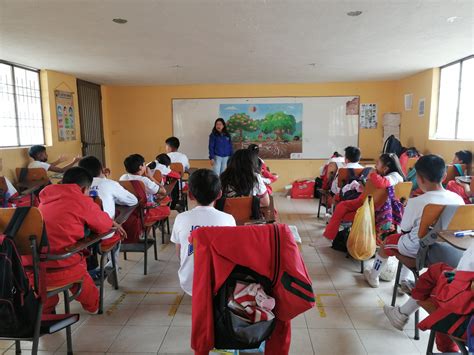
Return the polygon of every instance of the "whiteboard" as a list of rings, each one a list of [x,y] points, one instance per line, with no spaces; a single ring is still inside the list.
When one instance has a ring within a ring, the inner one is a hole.
[[[202,99],[172,99],[173,117],[173,135],[179,138],[181,143],[180,150],[191,159],[208,159],[208,138],[215,120],[222,114],[222,107],[227,104],[229,108],[243,107],[243,104],[252,104],[256,107],[263,107],[267,104],[289,105],[302,107],[301,118],[302,135],[301,142],[302,148],[300,152],[290,154],[289,159],[326,159],[331,156],[334,151],[342,152],[346,146],[358,146],[359,96],[336,96],[334,97],[295,97],[261,98],[224,98]],[[249,141],[245,143],[256,143]]]

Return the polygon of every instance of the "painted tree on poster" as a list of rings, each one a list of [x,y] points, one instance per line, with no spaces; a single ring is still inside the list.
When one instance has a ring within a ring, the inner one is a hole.
[[[274,113],[267,114],[263,120],[259,124],[261,131],[267,134],[274,133],[278,139],[282,140],[284,134],[293,134],[296,129],[296,121],[294,116],[287,114],[283,112],[279,111]]]
[[[249,132],[253,132],[257,130],[257,123],[246,114],[244,113],[237,113],[232,115],[226,123],[228,131],[231,133],[239,133],[239,138],[241,142],[243,139],[243,132],[245,131]]]

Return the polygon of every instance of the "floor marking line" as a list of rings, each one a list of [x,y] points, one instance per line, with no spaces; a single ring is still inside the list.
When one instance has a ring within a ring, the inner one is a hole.
[[[315,294],[316,307],[318,310],[319,314],[321,318],[325,318],[327,315],[325,311],[325,308],[321,298],[322,297],[338,296],[335,294]]]

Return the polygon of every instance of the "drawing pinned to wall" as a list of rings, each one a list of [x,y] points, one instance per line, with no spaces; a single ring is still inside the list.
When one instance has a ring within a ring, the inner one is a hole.
[[[413,106],[413,94],[405,94],[404,97],[404,105],[405,111],[411,111]]]
[[[361,104],[360,107],[360,128],[372,129],[377,128],[377,104],[371,103],[373,104]]]
[[[219,104],[219,116],[223,118],[226,122],[228,130],[232,137],[234,150],[244,148],[252,143],[260,145],[260,156],[265,159],[288,159],[298,153],[302,153],[302,131],[303,103],[279,103],[275,104],[269,103],[254,103],[250,104]]]
[[[347,101],[346,104],[346,115],[359,115],[359,109],[360,101],[359,97],[356,97],[350,101]]]
[[[58,129],[58,141],[71,141],[76,140],[75,117],[74,112],[73,92],[59,91],[58,89],[55,93],[56,105],[56,109]]]
[[[425,111],[425,98],[420,98],[418,104],[418,117],[424,117]]]

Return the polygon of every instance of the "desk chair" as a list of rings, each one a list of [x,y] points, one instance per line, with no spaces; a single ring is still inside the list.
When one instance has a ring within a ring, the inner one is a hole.
[[[394,186],[394,192],[397,199],[405,206],[411,194],[411,192],[413,184],[412,182],[400,182]]]
[[[31,286],[39,298],[39,305],[34,318],[34,330],[32,335],[23,337],[0,336],[0,340],[14,340],[17,354],[21,353],[20,341],[30,341],[33,343],[32,350],[32,354],[38,354],[39,338],[45,335],[52,334],[66,328],[67,350],[67,354],[72,354],[72,345],[71,326],[79,320],[79,314],[70,314],[70,301],[74,299],[81,291],[80,285],[83,280],[78,280],[67,285],[47,288],[45,292],[40,289],[40,279],[44,281],[47,276],[42,274],[42,270],[40,264],[53,259],[57,260],[64,257],[60,255],[46,255],[43,246],[46,243],[44,231],[44,225],[41,213],[37,208],[31,208],[28,212],[21,226],[13,237],[13,241],[17,249],[20,256],[26,256],[31,257],[33,261],[33,265],[26,270],[33,272],[34,284]],[[65,310],[65,314],[42,314],[43,304],[47,298],[63,292],[64,298]],[[0,210],[0,232],[4,232],[15,212],[16,208],[5,208]],[[75,285],[79,285],[78,291],[71,297],[68,291]]]
[[[163,179],[163,175],[162,175],[161,171],[157,170],[154,173],[154,179],[159,182],[162,183]],[[166,222],[167,232],[169,235],[170,233],[170,228],[169,217],[167,217],[165,221]],[[168,206],[171,204],[171,201],[165,203],[164,204],[160,203],[161,205]],[[162,236],[162,244],[164,244],[165,243],[163,234]],[[169,196],[168,196],[164,199],[168,200],[169,198]]]
[[[408,158],[406,170],[406,174],[407,173],[412,169],[413,169],[416,163],[419,158],[420,157],[415,157],[411,158]]]
[[[449,224],[447,230],[459,230],[474,229],[474,205],[463,205],[459,206]],[[426,236],[430,229],[437,221],[441,215],[446,205],[429,204],[424,207],[419,227],[418,236],[421,239]],[[398,287],[399,287],[400,277],[402,266],[405,266],[413,272],[416,281],[418,279],[420,270],[416,267],[416,259],[399,254],[395,255],[399,261],[392,296],[391,306],[395,306]],[[415,314],[415,339],[419,340],[419,331],[417,327],[419,319],[419,314],[418,310]]]
[[[460,176],[462,175],[454,165],[447,165],[446,170],[446,177],[444,181],[443,180],[443,184],[447,184],[450,180],[451,181],[455,179],[455,177]],[[464,172],[466,169],[466,164],[461,164],[461,170]]]
[[[225,201],[223,211],[227,213],[232,215],[236,221],[236,224],[241,225],[251,220],[252,212],[252,206],[253,196],[244,196],[242,197],[226,198]]]
[[[327,181],[327,185],[322,187],[318,189],[320,196],[318,205],[318,209],[317,218],[320,218],[320,212],[321,206],[324,206],[326,210],[330,209],[329,203],[329,199],[331,191],[331,186],[336,175],[338,168],[336,163],[332,162],[327,165],[326,175],[324,180]]]
[[[184,208],[184,210],[188,210],[188,205],[187,194],[183,189],[183,176],[185,172],[184,169],[183,165],[180,163],[171,163],[170,165],[170,169],[180,174],[180,177],[178,185],[178,189],[179,193],[178,198],[179,202]]]

